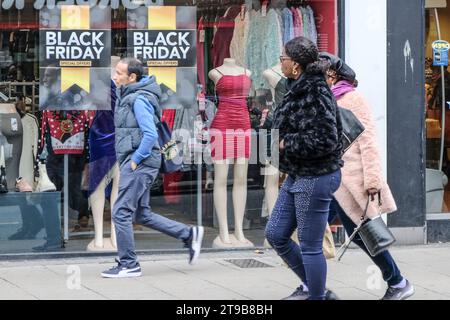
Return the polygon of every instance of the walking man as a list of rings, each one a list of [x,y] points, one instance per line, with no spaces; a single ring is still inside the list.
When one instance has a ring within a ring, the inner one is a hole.
[[[143,76],[143,63],[134,58],[125,58],[118,63],[113,80],[119,89],[118,98],[115,111],[115,142],[117,158],[120,168],[119,194],[113,209],[113,219],[116,229],[118,253],[117,266],[105,271],[101,275],[107,278],[137,277],[141,275],[141,269],[136,255],[133,231],[133,222],[156,230],[183,241],[185,245],[189,250],[189,263],[194,264],[199,257],[204,230],[203,227],[197,226],[190,227],[184,224],[171,220],[152,212],[150,205],[150,189],[158,174],[161,163],[161,156],[156,125],[161,120],[161,111],[159,105],[159,98],[161,94],[160,86],[157,84],[154,76]]]

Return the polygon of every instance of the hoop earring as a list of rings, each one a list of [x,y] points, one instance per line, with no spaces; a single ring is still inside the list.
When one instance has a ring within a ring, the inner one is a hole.
[[[294,76],[298,75],[298,72],[294,67],[292,72]]]

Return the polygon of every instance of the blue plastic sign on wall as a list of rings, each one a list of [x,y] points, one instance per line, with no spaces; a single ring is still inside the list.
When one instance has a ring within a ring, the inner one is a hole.
[[[448,66],[449,64],[448,51],[449,53],[450,46],[449,42],[442,40],[438,40],[434,42],[433,42],[432,46],[433,50],[433,66]]]

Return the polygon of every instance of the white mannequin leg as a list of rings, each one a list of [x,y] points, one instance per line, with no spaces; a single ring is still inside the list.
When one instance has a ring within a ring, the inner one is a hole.
[[[95,232],[94,247],[97,248],[103,248],[104,244],[103,237],[103,220],[105,200],[106,176],[105,176],[100,183],[97,188],[94,192],[90,197],[91,208],[94,221],[94,228]]]
[[[279,192],[279,171],[274,167],[267,164],[265,174],[266,172],[266,179],[265,194],[269,218],[272,212],[277,200]],[[266,238],[264,242],[264,247],[269,248],[271,247]]]
[[[105,200],[105,190],[107,186],[108,177],[112,177],[114,179],[112,188],[110,205],[111,211],[118,195],[118,188],[120,171],[118,166],[116,163],[115,165],[108,174],[102,180],[95,191],[90,197],[91,207],[94,221],[95,239],[88,246],[88,250],[93,251],[101,250],[114,251],[117,249],[116,237],[114,225],[111,220],[111,240],[106,242],[103,236],[103,223]]]
[[[111,210],[111,243],[114,248],[117,248],[117,243],[116,239],[115,226],[113,222],[112,216],[112,212],[113,208],[118,196],[119,181],[120,173],[119,167],[117,163],[116,163],[114,167],[111,169],[113,170],[112,174],[113,182],[111,196],[110,204]]]
[[[237,159],[234,166],[233,196],[234,216],[234,220],[235,230],[234,234],[237,241],[244,243],[250,243],[245,237],[243,231],[243,223],[245,212],[247,196],[247,183],[248,163],[248,159]]]
[[[219,228],[219,237],[215,239],[215,244],[217,247],[231,245],[231,241],[229,235],[228,229],[227,212],[227,183],[228,171],[229,165],[226,160],[218,161],[214,163],[215,176],[214,179],[214,192],[213,190],[214,204],[218,218]]]
[[[266,169],[266,184],[265,193],[267,204],[268,212],[270,217],[278,197],[279,191],[279,171],[275,168],[273,166],[269,165]]]

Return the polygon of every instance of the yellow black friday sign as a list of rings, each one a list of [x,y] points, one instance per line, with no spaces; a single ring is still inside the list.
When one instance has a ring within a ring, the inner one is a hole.
[[[48,110],[85,110],[110,109],[110,65],[111,55],[110,44],[111,40],[110,21],[110,12],[109,8],[92,7],[85,5],[63,5],[52,9],[43,9],[40,13],[40,75],[42,86],[40,86],[40,108]],[[52,27],[46,24],[49,20],[53,21]]]
[[[188,6],[150,6],[127,11],[127,21],[128,31],[127,35],[128,47],[128,54],[141,60],[148,69],[149,75],[155,76],[157,81],[160,85],[163,93],[161,101],[162,108],[179,108],[196,104],[197,63],[196,54],[196,8]]]

